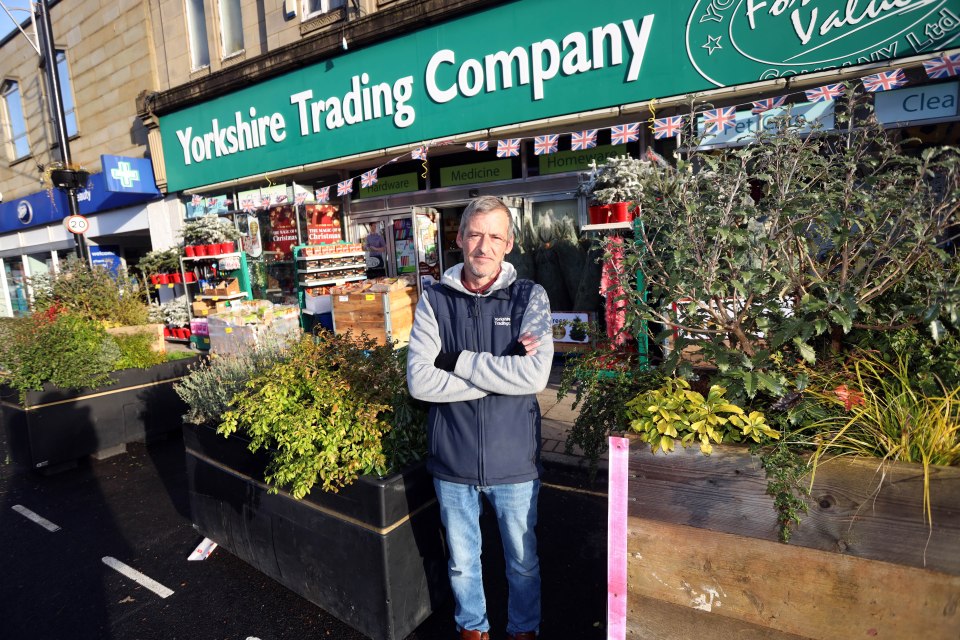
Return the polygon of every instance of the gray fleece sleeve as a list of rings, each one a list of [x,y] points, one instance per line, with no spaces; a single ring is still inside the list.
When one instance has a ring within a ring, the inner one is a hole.
[[[407,382],[409,391],[414,398],[430,402],[451,402],[473,400],[486,396],[488,393],[462,377],[435,367],[434,362],[441,349],[438,324],[425,289],[417,304],[414,321],[409,340],[407,366]]]
[[[543,286],[534,285],[529,303],[522,320],[520,334],[529,333],[539,337],[541,343],[534,356],[495,356],[491,354],[462,351],[453,373],[485,391],[503,395],[526,395],[540,392],[545,388],[549,377],[554,351],[552,332],[552,318],[548,299]]]

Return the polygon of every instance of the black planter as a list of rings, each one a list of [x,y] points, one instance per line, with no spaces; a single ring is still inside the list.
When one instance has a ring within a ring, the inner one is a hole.
[[[25,401],[21,402],[16,391],[8,387],[0,387],[0,409],[2,413],[2,426],[0,430],[0,474],[6,475],[28,469],[52,469],[91,454],[134,441],[148,441],[168,432],[179,429],[187,407],[173,389],[174,383],[188,373],[189,365],[198,361],[196,357],[168,362],[146,369],[129,369],[110,373],[116,384],[91,389],[67,390],[47,384],[42,391],[28,392]]]
[[[184,437],[192,519],[200,532],[252,566],[374,640],[401,640],[421,624],[448,595],[445,554],[439,512],[431,479],[423,464],[383,478],[366,476],[335,494],[317,489],[300,501],[286,493],[270,494],[262,480],[267,456],[247,450],[248,441],[235,435],[225,439],[211,428],[184,424]]]

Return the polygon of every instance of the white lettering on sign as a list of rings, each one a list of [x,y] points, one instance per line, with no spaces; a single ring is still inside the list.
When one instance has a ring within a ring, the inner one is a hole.
[[[800,0],[800,8],[792,8],[797,4],[797,0],[775,0],[770,2],[758,0],[747,0],[746,14],[751,29],[756,30],[756,14],[763,8],[771,16],[780,16],[790,9],[789,17],[795,33],[803,45],[808,44],[814,35],[827,36],[833,29],[862,26],[861,23],[879,20],[892,13],[900,13],[906,10],[928,5],[932,0],[871,0],[863,6],[856,0],[848,0],[842,9],[833,10],[829,13],[821,14],[820,8],[815,6],[809,9],[805,9],[812,0]]]
[[[646,16],[636,25],[633,20],[626,20],[619,24],[613,23],[592,29],[588,34],[573,32],[563,38],[560,45],[550,38],[531,44],[529,48],[516,47],[509,52],[499,51],[486,55],[483,60],[467,59],[457,68],[456,81],[446,86],[441,86],[438,76],[446,66],[455,67],[457,63],[455,52],[449,49],[440,50],[431,57],[426,69],[426,90],[431,99],[438,103],[450,102],[458,96],[471,97],[483,91],[489,93],[514,87],[514,68],[517,72],[516,85],[532,85],[533,100],[543,100],[545,93],[545,84],[559,74],[568,75],[622,65],[624,48],[629,52],[629,67],[626,77],[627,82],[635,81],[639,76],[654,20],[653,14]],[[605,59],[606,43],[609,43],[610,59]]]
[[[436,103],[447,103],[459,97],[467,98],[521,86],[531,86],[533,101],[544,99],[549,81],[559,76],[568,76],[627,64],[626,83],[638,80],[655,17],[650,14],[637,21],[631,19],[596,27],[586,32],[571,32],[559,40],[549,38],[510,50],[493,52],[480,59],[466,59],[458,64],[456,52],[449,49],[438,50],[429,60],[424,75],[426,94]],[[416,120],[416,110],[409,103],[414,91],[414,75],[408,75],[391,82],[375,82],[367,72],[351,76],[349,88],[341,95],[317,97],[314,88],[305,88],[289,95],[289,104],[294,107],[300,136],[304,137],[387,117],[400,129],[411,126]],[[217,118],[212,118],[206,130],[192,124],[176,131],[185,167],[283,142],[287,135],[285,118],[279,111],[259,116],[256,107],[250,106],[234,113],[232,121],[225,125]]]

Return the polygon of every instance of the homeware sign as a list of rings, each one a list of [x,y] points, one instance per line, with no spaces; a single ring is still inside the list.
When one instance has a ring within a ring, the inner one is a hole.
[[[516,123],[724,86],[928,53],[956,46],[960,31],[956,0],[681,0],[670,1],[608,0],[584,12],[582,3],[572,0],[522,0],[483,11],[323,61],[161,117],[160,121],[169,190],[177,190],[400,145],[405,145]]]

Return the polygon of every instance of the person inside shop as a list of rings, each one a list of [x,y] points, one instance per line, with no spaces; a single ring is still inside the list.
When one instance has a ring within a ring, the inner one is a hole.
[[[546,387],[553,356],[550,306],[542,286],[516,277],[515,267],[503,260],[514,244],[511,213],[500,199],[485,195],[472,201],[464,211],[456,241],[463,254],[463,262],[448,269],[438,283],[425,288],[417,306],[408,349],[407,383],[413,397],[430,403],[428,469],[433,477],[449,548],[448,572],[456,602],[454,618],[461,640],[489,640],[489,625],[482,579],[480,516],[486,502],[495,514],[504,547],[508,588],[507,637],[512,640],[535,640],[540,621],[540,573],[535,530],[540,479],[540,413],[536,395]]]
[[[378,223],[369,223],[369,231],[365,239],[366,250],[369,256],[367,273],[368,277],[373,277],[386,274],[386,243],[385,238],[378,228]]]

